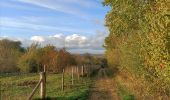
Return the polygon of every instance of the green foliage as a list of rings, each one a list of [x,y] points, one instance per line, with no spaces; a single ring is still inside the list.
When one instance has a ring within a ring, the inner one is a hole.
[[[75,61],[77,65],[101,65],[102,60],[105,59],[104,56],[105,55],[94,55],[87,53],[80,55],[74,55]]]
[[[38,45],[36,44],[32,44],[31,47],[29,47],[25,53],[25,54],[22,55],[22,58],[21,56],[18,62],[19,68],[20,68],[20,72],[24,73],[31,72],[37,72],[38,70],[38,65],[37,61],[36,57],[37,59],[38,49]]]
[[[44,47],[40,47],[36,44],[32,44],[32,46],[28,48],[26,52],[20,59],[18,63],[20,67],[22,73],[23,72],[27,72],[25,73],[31,72],[35,72],[42,71],[44,65],[47,66],[47,71],[56,73],[61,71],[64,67],[71,65],[75,65],[76,63],[74,58],[73,55],[72,55],[64,49],[59,49],[59,50],[54,47],[55,46],[48,45]]]
[[[73,55],[68,52],[65,48],[59,49],[58,49],[52,45],[47,45],[43,47],[42,47],[38,44],[33,44],[29,47],[26,49],[25,49],[20,46],[21,44],[22,43],[8,40],[0,40],[0,69],[1,67],[0,73],[3,72],[15,72],[17,71],[23,73],[32,73],[39,72],[43,70],[44,64],[47,68],[47,70],[48,72],[57,73],[61,72],[63,68],[73,65],[93,64],[94,65],[101,64],[101,62],[103,58],[99,58],[89,54],[79,55]]]
[[[135,95],[130,94],[130,93],[126,88],[126,87],[121,86],[120,84],[118,87],[118,94],[121,98],[123,100],[136,100],[134,96]]]
[[[106,16],[106,26],[108,27],[110,34],[105,40],[105,48],[107,49],[106,53],[108,61],[111,66],[120,65],[120,69],[123,68],[133,73],[138,77],[152,83],[152,84],[156,82],[157,86],[156,90],[169,95],[170,93],[169,91],[170,87],[167,85],[170,84],[170,61],[169,63],[170,57],[169,49],[170,44],[169,40],[170,30],[170,9],[169,5],[168,0],[105,0],[103,4],[110,7],[111,9]],[[120,57],[119,61],[115,61],[117,57]],[[152,88],[149,89],[152,90]]]
[[[23,52],[25,50],[21,47],[21,43],[18,41],[12,41],[8,40],[4,39],[6,40],[0,40],[0,73],[5,72],[14,72],[19,71],[17,64],[17,61]]]

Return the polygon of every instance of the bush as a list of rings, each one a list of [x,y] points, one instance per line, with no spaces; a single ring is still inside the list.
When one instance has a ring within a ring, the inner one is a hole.
[[[170,33],[169,28],[170,15],[168,10],[169,8],[167,4],[169,2],[166,0],[136,0],[138,1],[130,0],[126,0],[126,2],[122,0],[105,0],[104,5],[111,6],[109,7],[113,8],[106,16],[106,25],[108,28],[110,33],[108,37],[105,39],[105,43],[106,53],[108,61],[111,66],[121,65],[117,67],[120,69],[124,69],[132,73],[137,77],[145,81],[150,83],[149,89],[147,91],[152,94],[154,92],[155,93],[159,92],[160,96],[170,94],[169,90],[170,90],[169,84],[170,76],[169,69],[170,71],[170,64],[169,60],[170,60],[169,48],[170,42],[169,37]],[[120,58],[117,62],[117,60],[120,56]]]

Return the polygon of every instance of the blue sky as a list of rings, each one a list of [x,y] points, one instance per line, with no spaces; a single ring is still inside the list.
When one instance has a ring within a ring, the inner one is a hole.
[[[110,9],[102,6],[102,0],[0,0],[0,38],[6,38],[14,40],[20,40],[23,44],[23,46],[28,46],[34,42],[39,42],[43,46],[47,44],[52,44],[58,47],[66,47],[70,51],[74,53],[83,53],[87,52],[92,53],[104,53],[102,46],[105,36],[107,36],[107,30],[104,26],[104,19],[107,12]]]

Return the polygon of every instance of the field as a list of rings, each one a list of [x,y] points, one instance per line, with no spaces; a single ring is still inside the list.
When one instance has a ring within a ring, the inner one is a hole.
[[[65,75],[65,84],[64,91],[62,91],[62,81],[61,74],[47,74],[47,91],[46,89],[47,96],[49,99],[66,100],[75,100],[77,99],[82,100],[86,100],[88,96],[89,91],[89,87],[91,83],[90,79],[83,77],[85,78],[80,78],[79,80],[75,78],[74,83],[74,85],[71,85],[71,76],[69,75]],[[33,89],[35,87],[39,80],[39,74],[29,74],[19,75],[13,74],[15,75],[0,75],[1,87],[1,100],[26,100],[28,96],[29,96]],[[40,98],[39,97],[39,89],[38,89],[33,98],[36,99]]]

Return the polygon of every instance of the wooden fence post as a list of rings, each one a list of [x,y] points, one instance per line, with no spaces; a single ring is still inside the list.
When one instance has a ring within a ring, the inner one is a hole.
[[[78,81],[80,76],[79,75],[79,67],[77,65],[77,73],[78,79]]]
[[[44,76],[45,80],[45,84],[46,82],[46,75],[47,77],[46,72],[47,68],[46,70],[46,65],[44,65],[44,72],[45,78]]]
[[[63,68],[62,77],[62,91],[64,91],[64,70]]]
[[[32,98],[38,88],[41,83],[41,78],[38,83],[34,89],[33,90],[29,97],[28,96],[27,100],[32,100]]]
[[[83,78],[84,74],[84,66],[82,64],[82,74],[81,72]]]
[[[40,98],[44,100],[46,97],[46,67],[44,64],[44,71],[42,72],[40,72],[40,79],[38,83],[34,89],[33,90],[29,97],[28,96],[27,100],[32,100],[32,98],[39,86],[40,86]]]
[[[2,100],[1,88],[1,80],[0,83],[0,100]]]
[[[46,89],[45,76],[45,72],[41,72],[40,75],[41,84],[40,85],[40,95],[41,99],[45,99],[46,95]]]
[[[86,66],[87,73],[87,77],[89,77],[89,66]]]
[[[72,66],[72,85],[74,85],[74,70]]]

